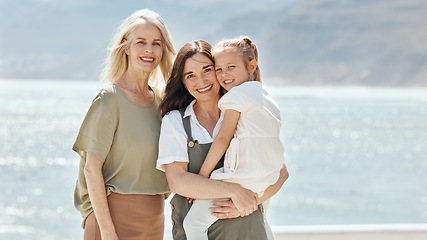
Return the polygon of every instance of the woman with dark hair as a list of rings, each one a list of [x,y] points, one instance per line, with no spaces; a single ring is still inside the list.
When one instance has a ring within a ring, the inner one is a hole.
[[[166,85],[164,97],[160,109],[163,117],[159,143],[159,156],[157,162],[157,168],[165,172],[171,191],[177,194],[171,199],[173,227],[172,233],[175,240],[187,239],[183,228],[183,220],[192,204],[186,198],[202,199],[224,199],[221,201],[214,201],[213,204],[223,208],[212,208],[213,214],[221,219],[209,227],[208,236],[210,240],[251,239],[268,239],[266,229],[270,229],[265,225],[262,202],[268,199],[276,193],[287,178],[288,174],[285,165],[281,172],[279,180],[267,189],[262,197],[258,198],[257,194],[234,183],[213,180],[197,174],[222,123],[223,114],[217,106],[222,90],[217,80],[210,45],[204,41],[198,40],[185,44],[178,53],[174,63],[171,75]],[[222,166],[223,160],[216,165],[216,169]]]

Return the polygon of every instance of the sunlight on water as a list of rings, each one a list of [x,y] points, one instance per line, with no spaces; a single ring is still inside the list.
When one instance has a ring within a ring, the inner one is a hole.
[[[372,88],[359,86],[349,87],[290,87],[282,86],[278,87],[267,84],[265,87],[271,95],[277,98],[300,98],[323,99],[329,99],[346,100],[350,99],[371,100],[388,100],[395,101],[399,100],[410,101],[427,101],[427,89],[423,88]]]
[[[283,124],[281,136],[286,148],[286,156],[290,177],[282,189],[271,201],[268,218],[271,225],[288,225],[414,223],[427,223],[427,217],[427,144],[427,89],[389,89],[354,87],[331,88],[288,87],[266,86],[281,108]],[[81,218],[73,205],[73,192],[78,166],[78,156],[71,149],[81,123],[91,101],[98,91],[97,82],[0,80],[0,181],[4,183],[0,197],[0,239],[34,239],[35,234],[41,239],[82,239]],[[170,218],[166,215],[166,238],[170,237]],[[170,215],[168,203],[165,214]]]

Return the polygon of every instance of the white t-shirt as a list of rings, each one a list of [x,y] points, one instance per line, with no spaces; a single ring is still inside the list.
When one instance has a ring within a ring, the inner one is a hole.
[[[187,135],[184,129],[181,115],[178,110],[173,110],[164,116],[162,121],[159,142],[159,153],[156,168],[164,172],[164,165],[176,162],[189,162],[189,159],[187,151]],[[211,137],[207,130],[199,123],[194,112],[193,105],[194,107],[195,100],[189,104],[185,111],[184,117],[189,116],[193,139],[198,141],[201,144],[212,143],[219,131],[223,120],[223,114],[222,112],[213,132],[213,136]]]

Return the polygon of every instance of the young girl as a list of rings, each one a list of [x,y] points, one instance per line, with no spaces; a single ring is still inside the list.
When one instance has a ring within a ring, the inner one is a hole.
[[[284,147],[280,140],[280,130],[281,124],[279,108],[275,102],[268,94],[262,86],[258,64],[258,52],[254,43],[247,37],[223,41],[214,46],[213,53],[217,78],[221,86],[228,91],[219,101],[218,106],[225,113],[221,129],[216,137],[202,166],[199,174],[208,177],[211,172],[211,178],[239,184],[243,187],[251,190],[261,196],[267,188],[278,180],[284,161]],[[184,221],[184,227],[188,240],[207,239],[207,228],[217,220],[208,210],[211,200],[195,200]],[[224,167],[212,172],[214,168],[225,152]],[[241,212],[242,217],[249,213]]]

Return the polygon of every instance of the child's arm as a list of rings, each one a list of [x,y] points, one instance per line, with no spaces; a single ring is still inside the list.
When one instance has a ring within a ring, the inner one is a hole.
[[[209,175],[224,154],[228,147],[236,129],[238,121],[240,116],[240,112],[232,109],[228,109],[224,111],[224,116],[223,123],[218,134],[215,139],[202,166],[199,174],[206,177],[209,177]]]

